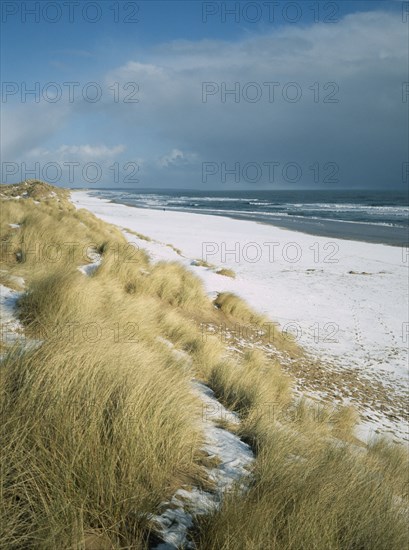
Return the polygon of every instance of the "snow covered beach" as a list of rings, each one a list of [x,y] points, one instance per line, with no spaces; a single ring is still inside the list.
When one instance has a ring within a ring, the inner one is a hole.
[[[83,191],[72,193],[72,200],[77,207],[86,208],[105,221],[150,237],[151,241],[143,240],[128,232],[126,236],[132,242],[148,251],[153,260],[172,260],[181,262],[202,278],[209,293],[231,291],[246,299],[251,306],[280,323],[281,328],[296,336],[297,340],[311,356],[323,362],[331,375],[333,386],[331,390],[298,376],[298,389],[310,396],[360,404],[364,422],[360,425],[362,437],[378,429],[394,434],[397,439],[408,439],[404,405],[408,387],[408,275],[409,259],[405,248],[314,236],[248,221],[188,213],[134,208],[94,197]],[[236,279],[218,275],[214,269],[194,264],[199,259],[219,267],[234,269]]]

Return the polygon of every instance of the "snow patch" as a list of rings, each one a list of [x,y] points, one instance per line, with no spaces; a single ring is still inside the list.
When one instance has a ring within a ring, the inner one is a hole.
[[[102,259],[102,255],[97,252],[93,250],[91,250],[87,252],[87,254],[88,258],[92,260],[91,263],[86,264],[78,267],[77,269],[82,273],[87,276],[88,276],[92,275],[97,268],[101,265]]]
[[[232,488],[235,483],[239,483],[240,488],[245,489],[245,479],[251,474],[251,467],[254,460],[254,455],[250,447],[234,434],[223,428],[216,426],[217,422],[223,420],[238,425],[240,420],[236,414],[228,410],[215,398],[214,392],[203,383],[193,380],[193,390],[203,402],[202,426],[206,441],[203,448],[211,458],[215,459],[218,463],[217,467],[207,468],[208,477],[215,482],[215,492],[209,492],[194,488],[190,490],[180,489],[175,493],[170,501],[163,504],[165,511],[159,515],[151,516],[152,520],[159,526],[159,533],[164,542],[156,546],[155,550],[193,549],[194,545],[188,540],[188,532],[193,527],[195,516],[206,514],[218,508],[221,504],[224,492]]]

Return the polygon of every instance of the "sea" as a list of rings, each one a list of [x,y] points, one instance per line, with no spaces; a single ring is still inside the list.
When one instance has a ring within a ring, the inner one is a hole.
[[[248,220],[317,235],[399,246],[409,246],[409,192],[356,190],[350,191],[318,190],[265,190],[243,191],[166,190],[160,189],[154,190],[105,188],[89,190],[94,195],[111,201],[135,207],[159,210],[168,210],[222,216],[238,219]]]

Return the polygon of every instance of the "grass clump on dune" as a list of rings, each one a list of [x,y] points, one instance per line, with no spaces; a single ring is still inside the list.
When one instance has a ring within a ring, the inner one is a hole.
[[[236,274],[235,273],[232,269],[225,268],[221,268],[216,271],[217,274],[228,277],[233,278],[235,278]]]
[[[151,269],[151,275],[146,281],[146,292],[159,298],[173,306],[192,311],[210,309],[210,304],[204,292],[201,280],[177,262],[159,262]]]
[[[251,410],[261,408],[268,403],[276,406],[286,404],[290,399],[290,380],[288,376],[284,375],[280,368],[266,357],[263,353],[257,350],[247,352],[239,363],[225,362],[220,362],[212,369],[209,381],[210,385],[228,407],[238,412],[243,417],[247,416]]]
[[[77,211],[72,204],[67,201],[57,202],[55,198],[46,203],[34,204],[31,199],[17,201],[13,200],[3,201],[1,206],[2,210],[2,223],[0,227],[1,246],[0,269],[6,269],[9,273],[21,276],[29,281],[33,278],[43,275],[55,269],[68,269],[92,262],[92,252],[103,250],[110,241],[120,251],[126,249],[129,245],[119,230],[103,222],[92,215],[82,211]],[[11,228],[10,224],[19,225]]]
[[[237,433],[257,451],[252,479],[245,491],[238,487],[226,495],[219,510],[198,518],[197,545],[201,550],[236,550],[238,540],[242,549],[302,550],[307,547],[322,550],[348,550],[355,547],[364,550],[398,549],[407,547],[409,540],[406,522],[408,499],[407,475],[409,463],[407,450],[379,438],[367,446],[354,444],[353,431],[357,417],[351,407],[343,407],[333,410],[322,404],[312,404],[304,399],[294,400],[291,395],[288,378],[278,369],[274,371],[262,355],[250,353],[244,356],[241,364],[218,365],[212,370],[211,383],[223,402],[238,412],[242,421]]]
[[[265,317],[254,311],[250,308],[244,300],[232,293],[227,292],[223,292],[218,294],[218,295],[214,301],[214,305],[219,309],[227,316],[245,323],[261,324],[267,321]]]
[[[241,297],[229,292],[221,292],[217,296],[213,303],[215,307],[224,315],[230,329],[236,332],[251,332],[257,335],[265,344],[271,344],[279,350],[289,354],[294,357],[302,355],[302,351],[297,344],[294,337],[290,334],[281,331],[277,323],[270,321],[266,316],[254,311]]]
[[[300,550],[307,548],[322,550],[334,550],[356,548],[367,550],[399,549],[407,547],[408,537],[405,518],[406,503],[400,501],[392,491],[390,485],[381,483],[385,469],[379,462],[375,467],[369,466],[365,452],[358,451],[346,445],[336,445],[325,439],[308,439],[277,425],[259,452],[253,483],[245,494],[227,494],[220,511],[200,520],[198,544],[202,550],[235,550],[240,539],[241,548],[261,550],[268,548],[279,550]],[[401,463],[400,476],[408,464]]]
[[[115,548],[138,544],[147,536],[150,526],[148,514],[154,512],[161,501],[186,480],[196,478],[199,468],[195,462],[200,443],[200,434],[197,428],[200,411],[191,394],[188,378],[165,350],[156,351],[142,343],[115,344],[112,340],[92,345],[77,338],[72,343],[59,338],[50,340],[36,351],[24,354],[11,352],[2,365],[1,393],[2,433],[2,459],[3,515],[1,540],[4,548],[30,547],[53,548],[81,547],[85,534],[93,530],[104,534]]]
[[[212,264],[202,259],[195,259],[197,260],[193,260],[192,265],[200,267],[210,268],[214,268],[215,266]]]

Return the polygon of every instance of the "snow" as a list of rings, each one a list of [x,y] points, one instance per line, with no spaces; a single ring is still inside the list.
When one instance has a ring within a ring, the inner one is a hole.
[[[100,254],[93,250],[89,250],[87,253],[88,258],[92,261],[91,262],[87,264],[78,267],[77,269],[82,273],[87,276],[90,276],[99,266],[101,264],[102,258]]]
[[[216,399],[212,390],[201,382],[192,381],[194,393],[203,401],[202,427],[206,441],[203,448],[211,458],[215,458],[218,462],[218,466],[213,468],[207,468],[208,477],[215,482],[215,490],[210,492],[194,487],[188,490],[182,488],[175,493],[170,501],[162,504],[165,508],[164,513],[150,517],[159,527],[159,532],[164,542],[157,545],[155,550],[174,550],[178,548],[195,548],[187,539],[188,531],[194,526],[194,516],[208,513],[220,506],[224,491],[231,489],[237,481],[244,490],[244,481],[250,474],[254,455],[250,447],[237,436],[227,430],[216,425],[219,420],[226,420],[235,424],[239,424],[238,416],[228,410]]]
[[[0,284],[0,303],[1,325],[3,340],[8,343],[17,339],[18,332],[23,330],[23,327],[17,317],[16,312],[16,308],[17,302],[23,293],[18,291],[13,290],[5,286]]]
[[[204,448],[210,456],[216,457],[221,461],[217,468],[211,469],[209,473],[216,483],[219,490],[224,490],[231,487],[233,483],[242,477],[248,475],[249,471],[249,467],[254,459],[254,456],[249,445],[241,441],[239,437],[223,428],[217,427],[216,423],[221,420],[227,421],[235,424],[239,424],[239,419],[234,413],[228,410],[215,398],[214,393],[210,388],[203,384],[196,381],[194,384],[194,389],[202,400],[204,404],[202,419],[204,426],[204,430],[207,442]]]
[[[351,372],[370,383],[383,385],[390,394],[392,401],[407,394],[409,380],[408,375],[408,289],[409,257],[407,248],[315,236],[254,222],[192,213],[143,209],[112,203],[107,200],[93,197],[83,192],[72,192],[72,201],[78,207],[86,208],[102,219],[123,229],[127,228],[153,238],[150,242],[140,239],[128,232],[124,233],[129,241],[147,250],[153,261],[168,260],[180,262],[202,279],[209,296],[224,291],[233,292],[242,297],[254,308],[280,324],[281,328],[297,336],[298,343],[312,356],[333,367],[336,371]],[[235,279],[218,275],[211,269],[194,265],[195,259],[202,259],[217,266],[230,268],[237,274]],[[402,417],[387,426],[388,431],[402,432]],[[383,418],[379,420],[370,415],[374,424],[365,430],[376,429],[388,422]],[[166,244],[169,243],[183,251],[181,256]]]
[[[17,343],[22,347],[28,350],[33,349],[41,345],[41,341],[25,337],[24,328],[17,316],[17,302],[24,292],[22,291],[16,291],[0,284],[0,323],[1,341],[7,345],[12,345]],[[23,278],[17,278],[22,280],[21,286],[25,287],[25,282]],[[0,361],[3,357],[3,353],[0,357]]]

